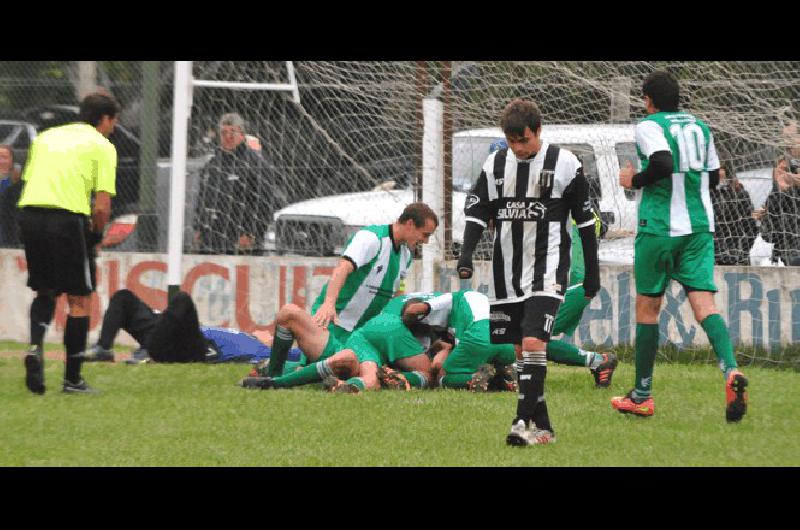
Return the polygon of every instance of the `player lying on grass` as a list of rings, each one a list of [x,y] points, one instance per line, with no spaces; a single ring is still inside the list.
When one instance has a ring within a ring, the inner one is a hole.
[[[160,313],[150,307],[128,289],[116,291],[111,298],[104,316],[98,343],[82,354],[84,362],[114,362],[113,344],[119,331],[124,329],[139,343],[140,349],[133,353],[131,362],[255,362],[270,357],[271,347],[265,341],[271,338],[268,333],[261,337],[259,332],[253,335],[229,328],[199,326],[195,304],[188,293],[180,292],[172,299],[164,312]],[[296,362],[302,352],[294,348],[290,353],[290,359]]]
[[[251,375],[240,381],[240,385],[246,388],[272,389],[293,387],[307,384],[323,382],[330,391],[355,393],[365,390],[377,390],[381,388],[408,389],[412,386],[419,388],[425,388],[431,379],[430,370],[430,361],[421,342],[412,334],[412,328],[419,328],[415,322],[404,321],[400,316],[384,312],[373,318],[352,333],[342,349],[329,357],[278,377]],[[423,326],[418,332],[428,332]]]

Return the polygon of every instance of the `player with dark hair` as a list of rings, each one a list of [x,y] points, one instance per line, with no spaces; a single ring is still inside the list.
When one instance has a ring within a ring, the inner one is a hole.
[[[678,281],[685,290],[696,319],[706,333],[724,372],[726,395],[726,419],[730,422],[740,421],[746,412],[748,381],[738,369],[726,324],[715,305],[714,262],[714,218],[709,188],[718,184],[720,164],[711,132],[705,123],[693,115],[679,110],[679,86],[676,77],[664,71],[655,71],[645,81],[642,89],[647,115],[636,127],[636,146],[644,170],[637,174],[629,161],[619,174],[619,182],[625,189],[637,189],[639,203],[634,265],[636,284],[635,388],[625,396],[612,398],[611,405],[620,412],[643,416],[653,416],[652,380],[659,335],[659,315],[662,299],[671,278]]]
[[[120,106],[113,96],[97,93],[85,97],[79,106],[80,121],[48,129],[34,139],[23,174],[24,187],[18,205],[21,209],[19,223],[28,269],[27,285],[37,293],[30,308],[31,346],[25,360],[27,389],[36,394],[45,393],[43,347],[45,332],[53,317],[57,296],[67,293],[69,311],[64,332],[66,356],[63,391],[74,393],[94,392],[80,376],[81,362],[79,354],[85,350],[89,324],[91,294],[95,289],[95,248],[102,238],[102,231],[110,217],[112,196],[116,194],[115,177],[117,158],[116,149],[107,138],[116,126]]]
[[[426,243],[438,224],[437,215],[425,203],[412,203],[407,206],[397,220],[390,225],[374,225],[363,228],[352,236],[330,278],[312,306],[311,315],[295,304],[286,304],[277,313],[272,355],[267,371],[256,375],[274,378],[282,375],[287,353],[295,340],[305,355],[303,360],[313,362],[322,379],[346,368],[333,365],[336,361],[324,362],[342,348],[351,334],[379,313],[399,290],[411,264],[413,251],[419,244]]]
[[[570,267],[570,216],[575,220],[582,240],[586,273],[583,286],[587,300],[593,298],[599,289],[599,271],[594,216],[581,164],[575,154],[541,140],[541,114],[534,102],[516,99],[508,103],[501,116],[501,124],[508,146],[490,154],[475,185],[466,198],[465,209],[466,222],[462,252],[457,265],[461,278],[470,278],[473,272],[472,257],[476,244],[491,219],[494,223],[493,281],[490,285],[490,325],[492,343],[514,344],[518,363],[519,393],[517,412],[506,440],[507,444],[518,446],[553,443],[555,438],[543,393],[547,367],[546,351],[555,320],[567,286]]]

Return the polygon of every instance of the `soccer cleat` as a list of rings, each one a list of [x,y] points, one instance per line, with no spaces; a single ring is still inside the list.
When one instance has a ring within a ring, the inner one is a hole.
[[[467,383],[467,389],[473,392],[487,392],[489,388],[489,384],[496,373],[494,366],[487,364],[482,364]]]
[[[632,397],[633,389],[624,396],[620,397],[613,397],[611,400],[611,404],[613,408],[621,413],[628,413],[640,416],[652,416],[654,413],[654,401],[652,396],[649,397],[640,402],[636,402]]]
[[[97,344],[93,345],[93,346],[77,355],[77,357],[81,358],[83,362],[114,362],[114,353],[112,349],[106,349]]]
[[[143,348],[139,348],[132,353],[130,358],[125,361],[126,364],[131,364],[131,365],[148,363],[152,361],[147,350]]]
[[[529,445],[544,445],[554,443],[556,442],[555,434],[551,431],[543,429],[537,429],[533,425],[529,431]]]
[[[514,363],[507,365],[494,364],[496,373],[490,382],[488,388],[491,391],[503,391],[518,392],[518,383]]]
[[[245,377],[239,382],[239,386],[249,389],[259,389],[263,390],[268,389],[275,389],[273,378],[267,377]]]
[[[381,366],[378,370],[378,377],[382,389],[393,390],[399,390],[410,391],[411,386],[406,377],[401,373],[387,366]]]
[[[506,439],[506,444],[513,446],[525,446],[529,445],[529,430],[524,420],[520,419],[512,424],[511,430]]]
[[[341,380],[333,376],[324,378],[323,383],[325,390],[335,393],[347,393],[356,394],[360,392],[360,389],[355,385]]]
[[[64,393],[73,394],[91,394],[98,393],[98,391],[88,385],[84,379],[82,379],[77,383],[73,383],[67,380],[64,380],[62,390]]]
[[[742,373],[737,370],[732,370],[726,382],[726,421],[730,423],[740,421],[746,413],[747,407],[748,395],[746,388],[749,382]]]
[[[595,381],[595,386],[598,388],[607,388],[610,386],[612,377],[618,363],[618,357],[612,352],[598,354],[603,357],[603,362],[591,371]]]
[[[31,346],[24,359],[24,363],[26,371],[26,387],[33,393],[43,395],[46,389],[44,382],[44,365],[42,348],[38,346]]]
[[[269,367],[270,359],[268,359],[257,362],[251,369],[248,375],[252,377],[268,377],[269,373]]]

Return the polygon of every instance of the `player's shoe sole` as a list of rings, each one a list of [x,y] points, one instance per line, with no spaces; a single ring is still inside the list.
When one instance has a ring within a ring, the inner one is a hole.
[[[627,414],[631,414],[644,417],[648,417],[654,415],[655,410],[653,397],[649,397],[645,400],[641,402],[634,401],[631,397],[632,390],[626,396],[614,397],[611,400],[611,404],[614,409],[621,413]]]
[[[68,381],[63,381],[62,391],[63,393],[72,394],[96,394],[100,392],[89,386],[83,378],[79,383],[72,383]]]
[[[389,367],[381,366],[378,370],[378,377],[382,389],[408,391],[411,389],[411,385],[403,374]]]
[[[592,372],[595,382],[595,386],[598,388],[607,388],[610,386],[613,374],[618,364],[618,358],[613,352],[599,354],[603,356],[603,362],[596,368]]]
[[[746,390],[748,383],[747,378],[737,370],[731,372],[726,383],[726,421],[730,423],[739,422],[746,413],[747,409],[748,394]]]
[[[323,381],[323,385],[326,391],[337,393],[343,393],[356,394],[360,393],[360,389],[355,384],[347,383],[333,376],[328,376]]]
[[[467,383],[467,389],[473,392],[487,392],[489,388],[489,384],[496,374],[495,367],[489,364],[484,364],[479,367],[478,371],[474,373],[471,379]]]
[[[45,393],[46,388],[44,384],[44,368],[43,363],[40,357],[37,353],[30,353],[25,356],[24,361],[26,372],[26,387],[33,393],[41,395]]]

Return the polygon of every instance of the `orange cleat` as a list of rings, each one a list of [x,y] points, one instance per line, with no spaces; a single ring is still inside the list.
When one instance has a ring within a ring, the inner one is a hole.
[[[612,407],[621,413],[627,413],[642,416],[652,416],[655,410],[654,405],[654,401],[652,397],[647,398],[641,402],[637,402],[631,397],[633,391],[631,391],[623,397],[613,397],[611,400]]]

